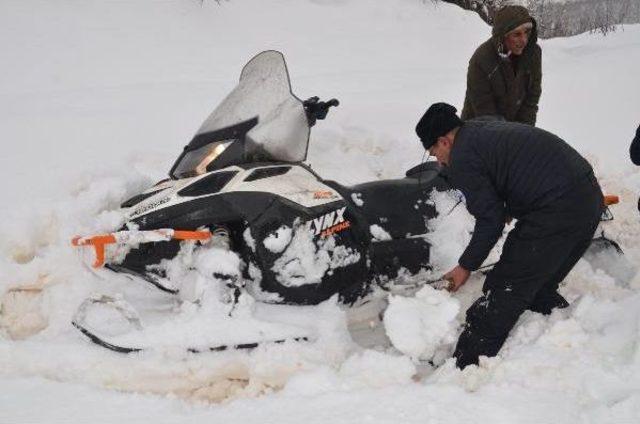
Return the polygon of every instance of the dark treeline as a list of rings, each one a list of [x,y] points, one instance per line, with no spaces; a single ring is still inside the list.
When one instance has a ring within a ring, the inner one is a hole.
[[[640,23],[640,0],[567,0],[563,2],[557,2],[557,0],[523,0],[516,2],[512,0],[442,0],[442,1],[455,4],[465,9],[476,11],[484,21],[490,24],[495,11],[507,4],[520,4],[526,6],[537,20],[539,25],[539,34],[541,38],[548,38],[569,36],[585,32],[599,32],[606,34],[615,30],[616,25],[623,24]]]

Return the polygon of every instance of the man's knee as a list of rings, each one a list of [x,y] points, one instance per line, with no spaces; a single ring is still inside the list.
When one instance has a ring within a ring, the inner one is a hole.
[[[503,345],[509,333],[526,307],[527,303],[511,295],[507,292],[496,293],[490,291],[477,300],[467,311],[465,328],[459,338],[454,355],[457,366],[461,369],[471,364],[477,364],[479,356],[495,356]]]
[[[489,338],[501,337],[509,332],[518,319],[522,312],[527,308],[528,304],[524,299],[514,296],[508,291],[502,291],[490,290],[482,296],[467,310],[466,317],[466,324],[477,333]]]

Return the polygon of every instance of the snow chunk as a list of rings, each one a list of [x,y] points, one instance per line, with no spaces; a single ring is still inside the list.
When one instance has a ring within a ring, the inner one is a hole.
[[[243,233],[243,237],[245,242],[252,252],[256,253],[256,242],[251,233],[251,232],[250,228],[246,228],[244,232]]]
[[[274,253],[280,253],[290,244],[292,237],[292,228],[285,226],[281,226],[275,233],[271,234],[263,240],[264,246],[269,250]]]
[[[362,194],[360,193],[352,193],[351,196],[352,201],[358,206],[361,207],[364,205],[364,201],[362,199]]]
[[[383,241],[390,240],[392,239],[391,235],[387,232],[381,227],[375,224],[370,226],[370,232],[373,237],[375,241]]]
[[[453,344],[457,336],[457,324],[456,317],[460,309],[460,302],[446,291],[436,290],[430,286],[426,286],[418,292],[414,298],[408,298],[400,296],[389,296],[389,306],[386,311],[383,320],[387,334],[392,343],[398,350],[416,360],[427,360],[431,359],[448,345]]]
[[[462,203],[459,192],[452,190],[445,192],[434,191],[430,194],[430,199],[435,205],[438,216],[428,221],[429,232],[425,237],[432,246],[437,246],[437,249],[431,249],[431,262],[434,270],[443,273],[447,271],[457,264],[459,258],[470,240],[475,222]]]

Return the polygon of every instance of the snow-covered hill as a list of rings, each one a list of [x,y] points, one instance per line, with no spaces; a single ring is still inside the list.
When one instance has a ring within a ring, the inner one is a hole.
[[[105,352],[87,343],[68,323],[81,298],[105,284],[88,273],[68,244],[73,234],[109,230],[118,217],[114,210],[124,198],[163,176],[204,118],[236,82],[243,64],[260,50],[277,49],[286,55],[294,92],[300,96],[338,97],[342,105],[314,128],[308,160],[319,174],[346,183],[400,176],[423,157],[412,129],[428,104],[443,100],[462,105],[467,59],[490,32],[477,16],[452,6],[416,0],[304,0],[156,1],[60,0],[56,2],[3,0],[0,5],[0,120],[5,153],[0,156],[0,295],[15,284],[46,280],[45,294],[34,303],[34,320],[45,318],[48,327],[35,336],[18,342],[0,335],[0,422],[204,422],[391,422],[636,422],[640,416],[640,280],[625,286],[581,260],[563,289],[573,307],[547,317],[525,313],[499,357],[460,373],[449,361],[435,371],[393,351],[364,350],[351,342],[342,311],[330,302],[304,314],[324,316],[322,343],[308,346],[281,346],[239,355],[125,357]],[[640,64],[640,26],[628,26],[606,37],[586,35],[543,42],[543,93],[538,125],[555,132],[591,159],[606,191],[620,194],[623,202],[614,208],[615,221],[606,225],[608,234],[619,240],[631,262],[640,263],[640,218],[636,209],[640,175],[627,160],[627,149],[640,117],[640,88],[636,70]],[[475,277],[457,297],[439,300],[424,294],[423,302],[461,303],[458,320],[481,286],[481,277]],[[393,305],[399,316],[413,317],[417,306],[400,302]],[[230,396],[236,400],[222,405],[192,403]]]

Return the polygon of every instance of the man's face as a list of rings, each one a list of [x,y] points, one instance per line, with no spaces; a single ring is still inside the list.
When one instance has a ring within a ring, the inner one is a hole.
[[[428,149],[429,155],[435,156],[439,164],[445,166],[449,165],[449,161],[451,148],[452,145],[450,140],[446,137],[439,137],[436,143]]]
[[[514,55],[521,55],[528,42],[531,32],[531,28],[527,25],[522,25],[508,33],[504,38],[504,42],[506,49]]]

